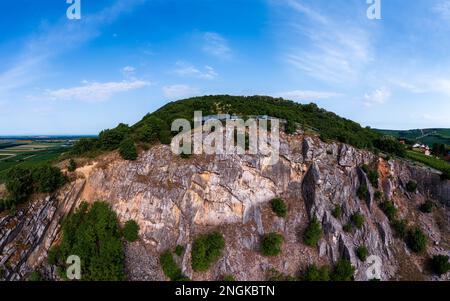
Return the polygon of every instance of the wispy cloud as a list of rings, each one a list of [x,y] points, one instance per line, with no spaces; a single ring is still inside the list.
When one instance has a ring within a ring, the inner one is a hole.
[[[163,86],[163,92],[165,96],[172,99],[177,98],[196,96],[200,94],[200,91],[196,88],[192,87],[188,85],[180,84],[176,85]]]
[[[384,104],[390,99],[392,94],[390,90],[389,89],[385,87],[381,87],[381,88],[375,90],[369,93],[366,93],[364,97],[364,104],[368,107],[370,107],[376,105],[380,105]]]
[[[349,82],[357,80],[364,67],[372,58],[370,36],[364,29],[349,22],[343,22],[340,20],[335,20],[328,16],[298,0],[291,0],[286,2],[297,14],[297,19],[291,22],[291,40],[284,55],[285,60],[292,66],[300,70],[310,76],[328,82]],[[301,22],[307,22],[306,25]]]
[[[276,97],[281,97],[287,99],[299,101],[312,101],[326,99],[335,98],[344,96],[344,94],[333,92],[318,91],[304,90],[292,90],[294,91],[290,91],[278,93],[275,94]]]
[[[446,20],[450,20],[450,0],[440,0],[434,5],[432,9],[436,13],[441,17]]]
[[[208,32],[203,35],[203,41],[204,43],[203,47],[203,51],[218,58],[223,59],[228,59],[232,58],[232,51],[228,44],[228,41],[224,37],[217,33],[213,32]]]
[[[188,63],[184,62],[177,62],[176,64],[176,68],[174,71],[174,73],[181,76],[198,78],[203,79],[213,79],[217,77],[218,75],[214,69],[213,67],[208,66],[204,66],[203,70],[201,70],[194,66]]]
[[[104,83],[92,82],[85,82],[80,86],[55,90],[48,90],[42,95],[37,98],[39,99],[61,100],[92,101],[104,101],[119,93],[143,88],[151,85],[150,82],[139,80],[133,81],[109,82]]]

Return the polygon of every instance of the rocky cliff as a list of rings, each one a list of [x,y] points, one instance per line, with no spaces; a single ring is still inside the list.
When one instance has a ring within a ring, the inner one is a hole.
[[[195,280],[215,280],[226,274],[232,274],[239,280],[265,280],[268,269],[275,269],[287,275],[294,275],[311,264],[333,264],[342,256],[349,258],[357,270],[355,279],[366,280],[367,264],[360,261],[355,254],[355,248],[364,244],[372,255],[378,256],[382,260],[381,273],[383,279],[430,279],[424,268],[424,257],[410,253],[403,241],[395,238],[388,219],[380,209],[375,198],[375,189],[361,167],[364,163],[377,170],[380,175],[378,186],[385,198],[393,201],[401,217],[422,228],[429,237],[428,254],[448,254],[450,239],[450,182],[442,180],[433,171],[396,160],[386,161],[366,151],[358,150],[345,144],[325,143],[314,136],[282,136],[279,162],[275,165],[267,165],[267,157],[246,155],[242,156],[194,156],[184,159],[171,153],[169,146],[158,145],[140,155],[135,162],[124,161],[114,154],[106,155],[77,170],[78,178],[53,197],[40,197],[14,216],[0,216],[0,263],[4,279],[22,279],[38,267],[50,277],[55,277],[55,273],[46,263],[46,251],[59,238],[59,221],[81,201],[105,200],[109,202],[123,223],[132,218],[140,224],[140,241],[126,245],[126,261],[128,277],[133,280],[165,280],[157,260],[160,253],[179,244],[185,245],[187,252],[178,262],[186,275]],[[211,230],[219,230],[225,235],[226,247],[222,257],[207,273],[196,273],[191,270],[190,251],[194,236]],[[281,255],[273,258],[263,257],[258,251],[261,234],[270,232],[280,232],[285,239]],[[321,222],[325,234],[315,249],[302,244],[301,234],[313,216]],[[287,219],[278,218],[271,210],[269,202],[274,197],[283,197],[289,208]],[[343,227],[355,212],[362,213],[365,221],[363,228],[352,232],[343,231]],[[417,208],[427,199],[432,199],[439,205],[432,215],[422,214]],[[415,180],[419,184],[417,193],[408,193],[404,187],[409,180]],[[357,196],[357,189],[364,184],[369,188],[364,201]],[[331,212],[338,205],[342,206],[343,216],[337,220]]]

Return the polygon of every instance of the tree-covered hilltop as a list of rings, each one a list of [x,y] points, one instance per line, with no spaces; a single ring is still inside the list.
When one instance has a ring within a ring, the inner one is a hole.
[[[358,148],[364,148],[373,149],[385,146],[386,142],[381,140],[382,136],[369,128],[363,128],[357,123],[320,108],[314,104],[300,104],[292,101],[266,96],[252,96],[248,97],[242,96],[217,95],[211,96],[196,97],[169,103],[153,113],[149,113],[140,121],[132,126],[121,124],[114,129],[105,130],[100,133],[98,139],[81,139],[72,150],[73,155],[95,155],[100,151],[108,151],[124,147],[124,138],[131,138],[137,143],[152,143],[158,141],[165,144],[169,144],[174,133],[169,130],[174,119],[182,118],[193,121],[194,111],[202,111],[203,116],[218,114],[234,114],[244,117],[254,115],[267,115],[286,120],[285,132],[293,133],[298,127],[316,132],[323,140],[334,140],[352,145]],[[128,142],[128,152],[130,146]]]

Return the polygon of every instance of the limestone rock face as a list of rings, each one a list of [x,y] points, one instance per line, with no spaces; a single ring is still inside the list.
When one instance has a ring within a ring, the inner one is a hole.
[[[0,264],[9,264],[6,279],[21,279],[38,266],[46,267],[45,253],[53,242],[58,239],[58,221],[82,200],[90,202],[101,200],[109,202],[122,223],[134,218],[140,226],[140,241],[126,246],[127,272],[132,280],[165,280],[158,264],[158,254],[177,245],[185,246],[186,254],[176,259],[186,275],[195,280],[215,280],[226,274],[233,274],[239,280],[264,280],[268,270],[273,268],[287,275],[295,275],[311,264],[332,264],[342,257],[347,257],[357,269],[355,280],[368,280],[367,270],[372,264],[360,262],[355,253],[356,248],[363,245],[383,262],[379,270],[383,279],[401,279],[410,277],[401,273],[405,266],[417,267],[412,273],[420,273],[420,260],[413,256],[405,263],[404,254],[408,251],[402,241],[394,237],[388,220],[380,210],[374,197],[375,190],[360,167],[364,163],[377,168],[380,175],[379,190],[398,207],[402,217],[412,217],[411,222],[426,228],[433,240],[428,249],[429,254],[448,252],[449,233],[445,229],[448,225],[449,210],[445,205],[439,209],[443,217],[440,225],[432,218],[420,215],[416,207],[428,197],[449,205],[449,182],[440,181],[439,176],[432,171],[397,161],[386,162],[371,153],[338,143],[326,144],[316,137],[282,135],[279,162],[275,165],[269,165],[266,156],[240,155],[194,156],[186,160],[172,154],[168,146],[159,145],[144,153],[134,162],[124,161],[111,154],[98,160],[92,166],[77,170],[84,177],[63,190],[57,195],[35,202],[31,207],[12,218],[0,217]],[[217,230],[224,234],[226,245],[222,258],[206,273],[194,273],[190,266],[190,251],[196,234]],[[261,234],[278,231],[285,239],[281,255],[273,258],[262,257],[258,251]],[[306,247],[302,242],[302,233],[313,216],[321,222],[324,234],[316,248]],[[268,202],[275,197],[282,197],[290,209],[286,219],[275,217]],[[342,229],[354,213],[363,214],[365,221],[363,228],[347,233]],[[403,188],[411,178],[419,183],[418,193],[409,196]],[[361,184],[367,185],[369,192],[364,200],[358,199],[357,190]],[[336,206],[342,206],[343,214],[340,219],[333,218],[332,212]],[[26,248],[17,247],[20,242],[27,244]],[[19,258],[12,262],[13,255]],[[52,274],[51,267],[45,270]]]

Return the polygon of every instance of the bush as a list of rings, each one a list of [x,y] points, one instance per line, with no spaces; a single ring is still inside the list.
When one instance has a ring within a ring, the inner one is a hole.
[[[284,240],[283,236],[277,233],[270,233],[263,236],[261,242],[260,250],[262,255],[267,256],[276,256],[280,254],[281,252],[281,247],[283,243]]]
[[[276,198],[271,201],[271,206],[273,211],[278,217],[285,218],[287,215],[287,207],[284,201],[285,200],[283,200],[279,198]]]
[[[368,173],[370,169],[368,165],[367,164],[363,164],[361,167],[362,170],[367,174]]]
[[[367,175],[369,180],[373,187],[378,188],[378,186],[379,176],[378,171],[374,170],[370,170]]]
[[[435,255],[431,260],[430,265],[433,272],[434,273],[440,276],[440,275],[445,274],[450,270],[449,256],[439,255]]]
[[[322,232],[321,224],[319,222],[316,218],[313,218],[308,226],[305,230],[303,236],[303,240],[305,244],[312,247],[316,246],[318,242],[321,238],[323,233]]]
[[[420,211],[424,213],[432,213],[434,207],[434,203],[432,201],[428,200],[425,203],[420,206]]]
[[[174,251],[175,254],[180,257],[181,256],[183,255],[185,248],[183,246],[179,245],[177,245]]]
[[[408,192],[412,193],[416,192],[417,188],[417,182],[411,180],[406,184],[406,188]]]
[[[138,156],[136,147],[132,139],[126,139],[122,141],[119,147],[119,152],[122,158],[125,160],[133,161],[137,159]]]
[[[351,217],[351,220],[354,225],[357,229],[362,229],[363,226],[365,222],[364,217],[362,214],[358,213],[354,213]]]
[[[353,227],[351,223],[350,222],[346,224],[343,227],[343,231],[347,233],[351,233],[353,231]]]
[[[70,150],[70,154],[77,156],[83,155],[97,150],[101,147],[100,146],[98,139],[94,138],[83,138],[79,140],[78,140]]]
[[[337,219],[341,219],[343,213],[342,210],[342,206],[340,205],[335,205],[337,206],[333,209],[332,214],[332,216]]]
[[[356,253],[359,259],[363,262],[365,262],[368,256],[368,250],[366,246],[361,246],[356,249]]]
[[[331,278],[332,278],[333,281],[352,281],[354,276],[355,270],[355,269],[351,264],[351,262],[347,259],[341,258],[337,263]]]
[[[225,242],[222,234],[218,232],[213,232],[215,233],[201,235],[194,240],[191,254],[192,258],[191,264],[194,271],[207,271],[212,264],[219,259],[225,246]]]
[[[312,265],[307,268],[307,269],[303,276],[303,280],[306,281],[329,281],[330,279],[330,270],[328,266],[317,267],[316,265]]]
[[[368,189],[366,185],[360,185],[360,186],[357,191],[357,195],[359,199],[364,200],[366,200],[368,192]]]
[[[374,140],[374,145],[380,150],[387,153],[399,156],[400,157],[405,157],[406,155],[406,150],[404,146],[398,142],[395,138],[387,136],[380,138]]]
[[[391,224],[394,230],[395,234],[398,238],[402,238],[402,239],[406,237],[408,229],[408,223],[406,220],[402,220],[394,219]]]
[[[61,172],[59,168],[48,165],[44,165],[36,168],[32,171],[34,184],[35,182],[37,192],[44,193],[52,193],[56,191],[60,187],[65,184],[66,180],[65,176]]]
[[[417,228],[411,229],[409,230],[407,234],[406,241],[409,248],[414,252],[418,253],[422,253],[425,251],[427,243],[427,237],[419,227],[415,227]]]
[[[139,225],[134,220],[130,220],[126,222],[123,229],[123,235],[125,239],[129,242],[134,242],[138,240],[139,238]]]
[[[29,169],[18,167],[14,167],[8,171],[6,178],[6,188],[8,192],[9,198],[15,203],[21,203],[27,200],[33,192],[33,177],[31,169]]]
[[[64,220],[62,227],[62,239],[60,245],[53,250],[55,258],[51,260],[58,263],[58,268],[63,276],[65,273],[65,261],[71,255],[76,254],[82,259],[81,264],[81,270],[82,280],[87,281],[120,281],[125,280],[124,265],[124,254],[120,228],[116,214],[112,211],[107,203],[103,202],[96,202],[91,205],[83,202],[78,209]]]
[[[170,280],[175,281],[182,279],[184,276],[181,270],[177,265],[174,260],[171,252],[167,251],[161,255],[160,258],[160,262],[162,269],[164,273]]]
[[[232,275],[226,275],[222,276],[222,281],[228,282],[232,282],[236,281],[234,276]]]
[[[67,169],[70,172],[74,172],[77,168],[76,161],[75,163],[74,159],[70,159],[69,162]]]
[[[171,144],[172,138],[171,132],[168,130],[163,130],[159,132],[159,139],[162,144],[169,145]]]
[[[266,271],[266,280],[269,281],[273,282],[278,281],[298,281],[298,278],[294,276],[286,275],[277,270],[273,268],[270,269]]]
[[[131,132],[131,130],[128,125],[120,123],[116,128],[102,131],[99,135],[99,139],[100,147],[105,150],[113,150],[118,148],[122,141],[126,138],[130,136]]]
[[[29,281],[36,282],[42,281],[42,278],[39,272],[37,271],[33,271],[30,276],[29,279]]]
[[[381,200],[383,198],[383,194],[382,192],[377,190],[374,194],[375,199],[377,200]]]
[[[393,202],[387,201],[384,202],[380,204],[380,208],[385,214],[387,218],[391,221],[393,221],[395,218],[397,214],[397,210],[398,211]]]

